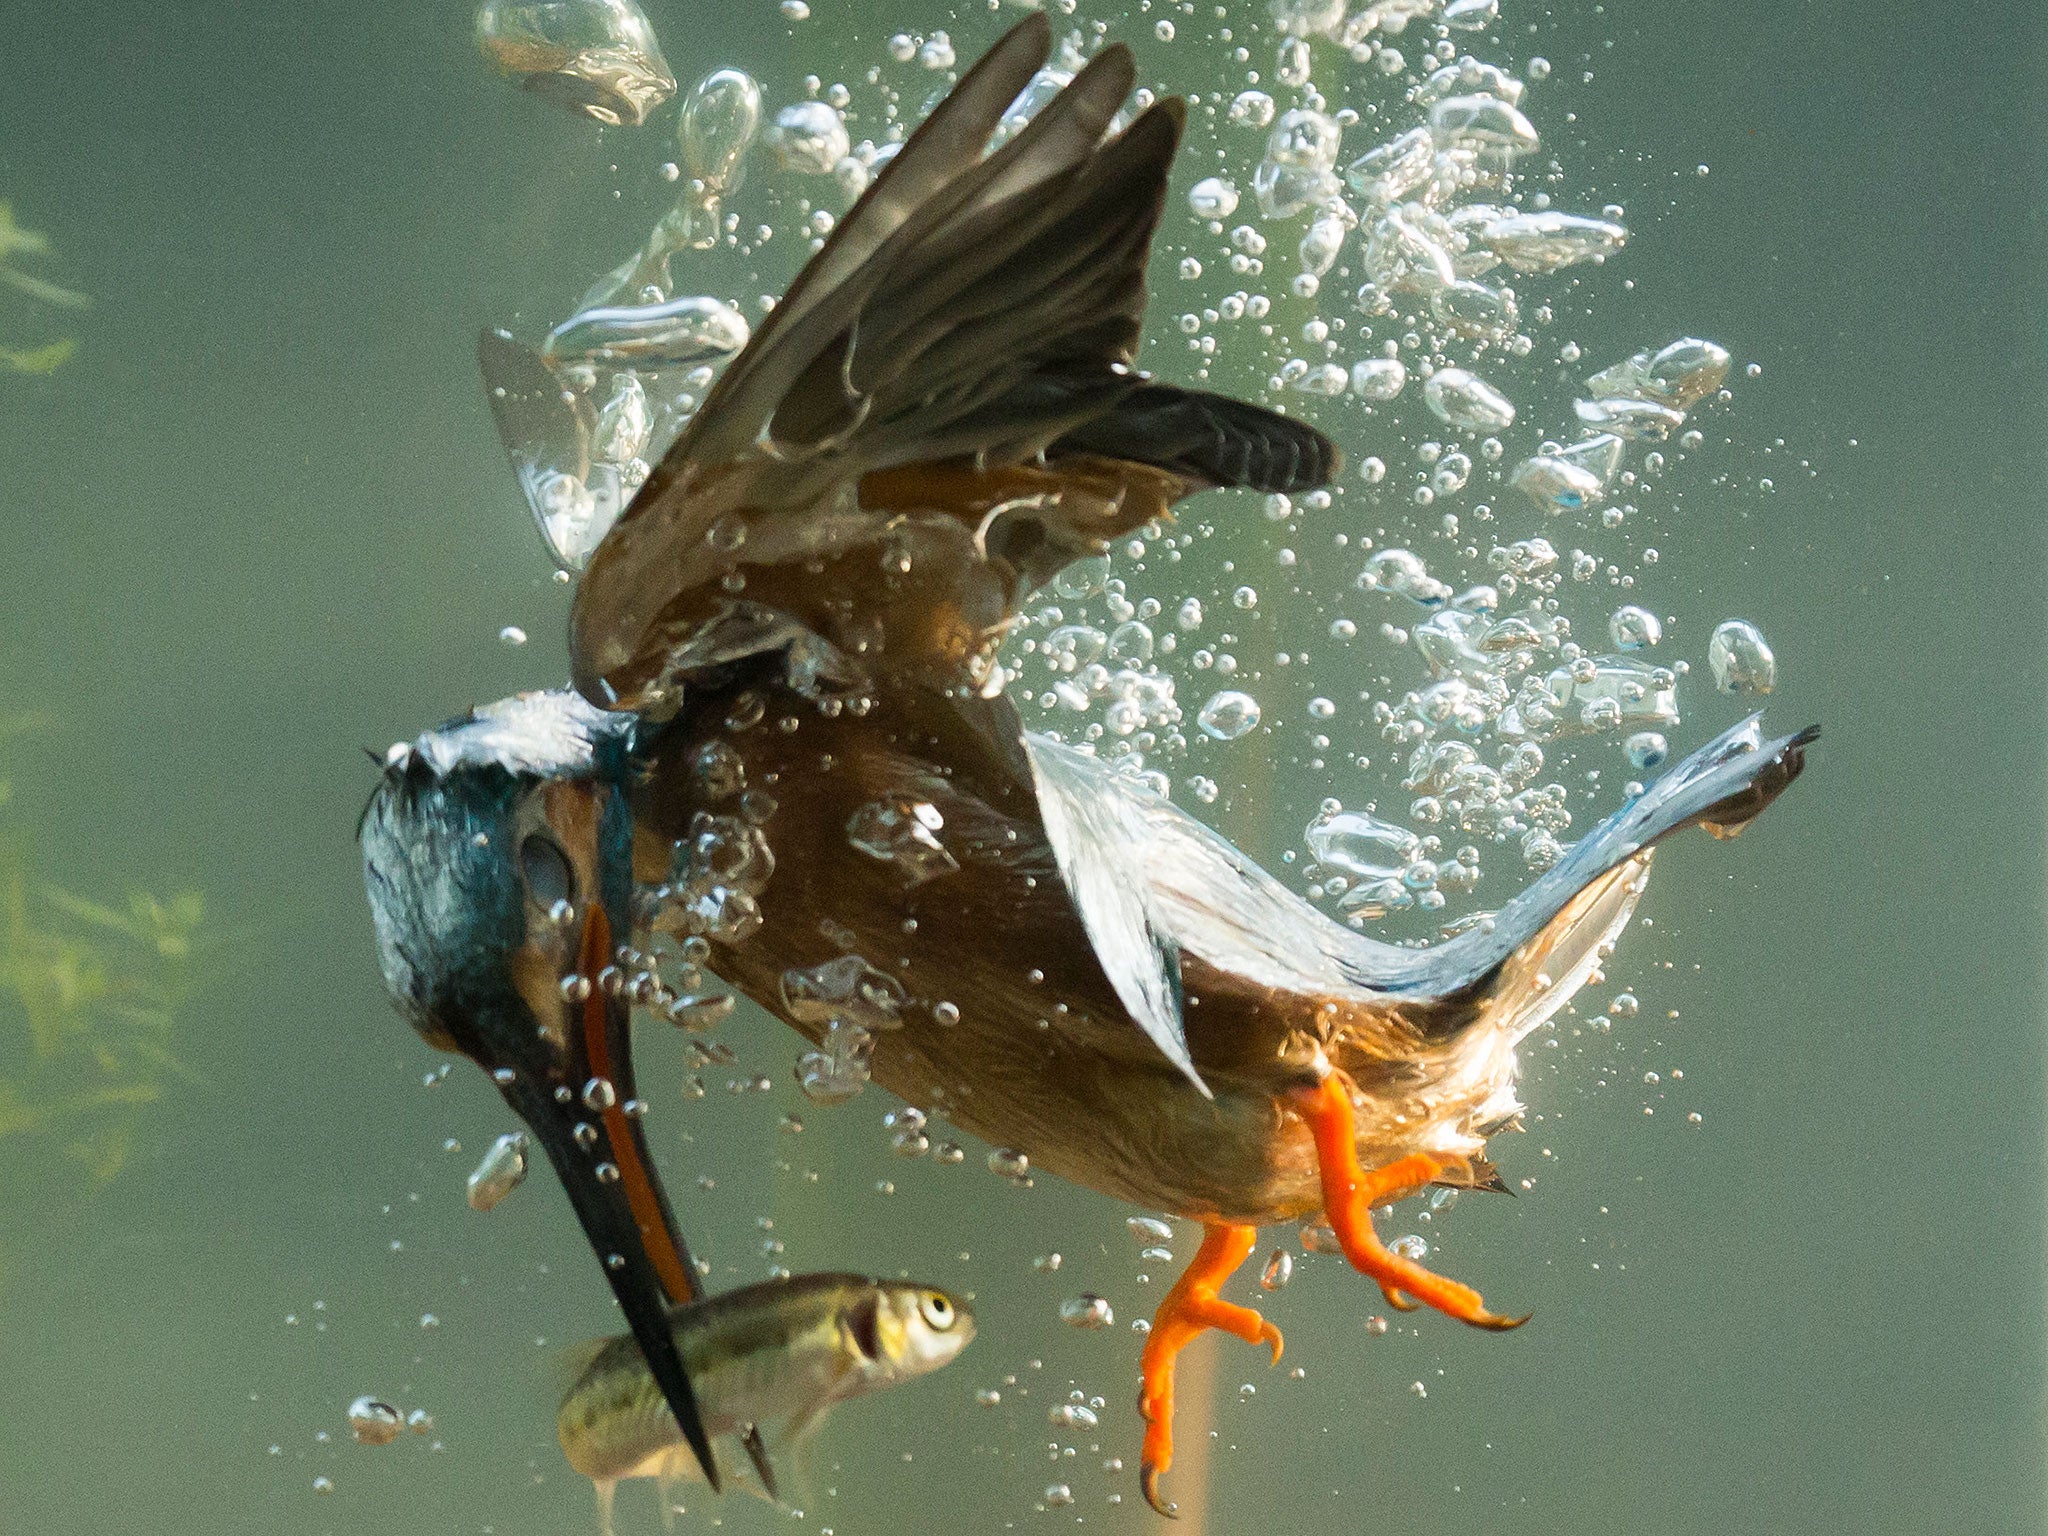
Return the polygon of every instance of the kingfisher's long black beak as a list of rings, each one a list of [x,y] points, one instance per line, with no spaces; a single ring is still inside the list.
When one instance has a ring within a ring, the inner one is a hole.
[[[585,917],[578,970],[568,979],[567,1027],[555,1071],[537,1070],[533,1055],[514,1049],[525,1066],[489,1064],[504,1096],[545,1149],[664,1397],[714,1492],[721,1482],[693,1389],[677,1349],[669,1311],[699,1298],[698,1276],[652,1160],[640,1120],[630,1049],[630,1010],[613,957],[610,922],[603,906],[592,902]]]
[[[400,1011],[430,1045],[464,1054],[487,1071],[547,1153],[679,1427],[714,1490],[720,1478],[695,1396],[676,1347],[669,1311],[698,1298],[698,1280],[644,1137],[631,1056],[629,995],[618,974],[634,911],[633,816],[624,788],[629,733],[567,692],[521,695],[474,712],[392,754],[358,829],[384,979]]]

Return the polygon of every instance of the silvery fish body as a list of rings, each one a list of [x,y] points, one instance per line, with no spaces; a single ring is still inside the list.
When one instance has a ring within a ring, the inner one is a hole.
[[[830,1408],[847,1399],[936,1370],[956,1356],[974,1335],[974,1321],[967,1305],[934,1287],[822,1272],[740,1288],[673,1311],[671,1325],[710,1437],[739,1437],[757,1427],[770,1450],[801,1442]],[[601,1344],[562,1398],[557,1430],[570,1466],[594,1481],[607,1533],[613,1489],[622,1478],[654,1477],[664,1484],[698,1474],[672,1415],[632,1336],[624,1334]]]

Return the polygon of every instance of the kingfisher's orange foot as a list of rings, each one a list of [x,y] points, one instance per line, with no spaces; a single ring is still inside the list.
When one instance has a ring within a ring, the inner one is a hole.
[[[1473,1326],[1501,1330],[1519,1327],[1528,1317],[1506,1317],[1488,1312],[1478,1291],[1438,1275],[1387,1249],[1379,1240],[1370,1218],[1373,1205],[1421,1189],[1456,1161],[1418,1153],[1371,1172],[1362,1168],[1357,1158],[1353,1112],[1344,1084],[1331,1072],[1313,1087],[1295,1090],[1292,1101],[1311,1129],[1316,1145],[1327,1220],[1352,1266],[1378,1283],[1389,1304],[1407,1311],[1419,1302]]]
[[[1140,1470],[1141,1487],[1148,1504],[1162,1515],[1173,1516],[1175,1508],[1161,1499],[1158,1477],[1172,1464],[1172,1429],[1175,1362],[1180,1351],[1205,1329],[1223,1330],[1251,1343],[1267,1342],[1276,1364],[1284,1348],[1281,1332],[1254,1309],[1221,1301],[1217,1291],[1250,1253],[1257,1238],[1253,1227],[1204,1223],[1205,1234],[1198,1254],[1168,1293],[1155,1314],[1142,1357],[1142,1384],[1138,1408],[1146,1424]]]

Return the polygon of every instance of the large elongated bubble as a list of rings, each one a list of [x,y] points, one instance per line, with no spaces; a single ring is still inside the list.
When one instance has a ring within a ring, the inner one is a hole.
[[[647,17],[634,0],[483,0],[474,19],[477,45],[493,66],[538,96],[608,125],[639,126],[677,87]]]

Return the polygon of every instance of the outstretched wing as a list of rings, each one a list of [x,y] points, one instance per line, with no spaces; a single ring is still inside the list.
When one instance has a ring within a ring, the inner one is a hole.
[[[1179,1014],[1179,956],[1188,953],[1253,988],[1374,1003],[1440,1002],[1433,1032],[1448,1032],[1469,1021],[1478,1003],[1512,1036],[1541,1024],[1582,984],[1633,908],[1655,843],[1690,824],[1727,837],[1749,824],[1798,774],[1817,727],[1766,743],[1755,715],[1701,748],[1581,839],[1560,862],[1501,909],[1488,924],[1426,949],[1396,947],[1354,932],[1320,913],[1206,825],[1094,758],[1035,734],[1027,739],[1049,838],[1100,961],[1125,1005],[1170,1059],[1192,1075]]]
[[[876,178],[739,357],[598,550],[578,592],[572,639],[578,685],[597,702],[631,704],[651,691],[650,664],[711,624],[741,619],[709,595],[737,571],[821,565],[883,538],[902,518],[938,519],[916,554],[931,573],[967,565],[999,571],[1002,580],[956,604],[984,637],[1029,586],[1204,484],[1318,484],[1334,465],[1334,450],[1313,430],[1250,406],[1149,384],[1132,370],[1145,301],[1144,270],[1185,112],[1177,98],[1156,103],[1120,134],[1104,138],[1135,79],[1131,57],[1120,44],[1105,48],[1001,149],[983,154],[1004,113],[1044,61],[1051,37],[1045,18],[1034,15],[1011,31],[970,71]],[[793,613],[814,629],[817,580],[793,594],[749,577],[748,601]],[[844,591],[844,607],[872,603],[873,562]],[[937,574],[923,600],[938,607],[956,599]]]

